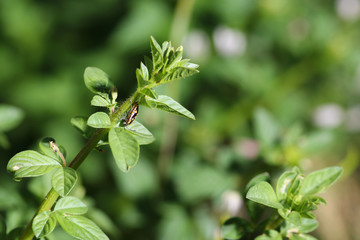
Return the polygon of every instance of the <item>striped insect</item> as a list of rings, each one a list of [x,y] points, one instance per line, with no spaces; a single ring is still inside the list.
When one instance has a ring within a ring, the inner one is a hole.
[[[134,105],[132,105],[126,116],[124,120],[123,126],[125,126],[129,125],[134,121],[138,114],[139,107],[138,102],[135,102]]]

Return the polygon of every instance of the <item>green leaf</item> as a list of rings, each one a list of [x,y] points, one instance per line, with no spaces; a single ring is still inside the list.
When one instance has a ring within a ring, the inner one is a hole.
[[[257,204],[258,203],[248,200],[244,202],[245,203],[250,217],[252,221],[252,222],[257,223],[260,219],[265,209],[265,206]],[[258,183],[262,181],[270,182],[269,181],[269,174],[265,172],[257,175],[251,179],[248,183],[245,188],[245,192],[248,192],[249,189]]]
[[[99,95],[94,95],[94,96],[91,101],[91,105],[94,106],[103,107],[107,107],[112,105],[110,101],[108,100],[110,99],[105,99],[105,98]]]
[[[264,234],[259,236],[254,239],[257,240],[281,240],[283,239],[281,235],[281,233],[280,233],[275,230],[269,230],[266,235]]]
[[[167,83],[167,82],[179,80],[193,75],[199,72],[197,69],[199,66],[196,64],[191,63],[187,63],[180,67],[176,67],[170,70],[170,73],[158,83],[160,84]]]
[[[151,82],[146,81],[141,70],[142,69],[137,68],[136,71],[136,75],[138,86],[139,89],[143,88],[149,84]]]
[[[179,46],[174,53],[170,56],[167,64],[166,69],[168,71],[172,70],[174,67],[178,66],[179,61],[182,59],[183,51],[183,47],[181,46]]]
[[[265,172],[260,174],[259,174],[252,178],[248,183],[245,188],[245,192],[246,192],[252,187],[258,183],[263,181],[268,182],[270,181],[269,174],[270,173]]]
[[[11,158],[7,166],[7,170],[15,174],[15,178],[32,177],[39,176],[43,175],[56,168],[61,166],[59,162],[54,159],[44,155],[32,150],[26,150],[28,151],[23,151],[17,154]]]
[[[306,218],[302,218],[301,221],[301,226],[299,228],[299,232],[302,233],[309,233],[313,231],[317,228],[319,224],[318,224],[317,220],[313,219]]]
[[[91,137],[92,135],[96,130],[97,129],[92,128],[87,125],[87,117],[82,117],[78,116],[80,117],[75,117],[71,118],[71,123],[77,130],[81,132],[83,136],[87,139]]]
[[[96,129],[88,126],[87,123],[87,118],[85,117],[73,117],[71,120],[71,124],[79,131],[81,132],[83,137],[87,139],[88,139],[95,133]],[[104,145],[108,145],[107,141],[106,136],[98,142],[97,147]]]
[[[41,139],[39,143],[39,148],[41,152],[42,153],[47,156],[48,156],[57,160],[58,159],[58,155],[51,149],[50,145],[50,141],[54,142],[55,144],[55,139],[54,139],[50,137],[46,137],[42,139]]]
[[[235,217],[227,220],[226,220],[221,228],[221,235],[223,239],[234,240],[241,239],[244,235],[252,230],[250,223],[246,220],[242,218]]]
[[[94,128],[109,128],[112,126],[111,123],[109,116],[106,113],[102,112],[97,112],[93,114],[89,117],[89,118],[87,122],[87,126],[88,125]]]
[[[291,211],[286,218],[286,220],[290,222],[296,226],[300,226],[301,224],[301,216],[299,212],[295,211]]]
[[[109,77],[105,72],[98,68],[94,67],[88,67],[85,69],[84,76],[84,81],[87,88],[94,93],[99,93],[97,94],[105,93],[109,93],[113,87],[112,83],[109,79]]]
[[[284,226],[283,226],[281,230],[289,235],[294,232],[294,231],[302,234],[307,233],[309,233],[315,230],[318,226],[318,222],[314,219],[304,218],[303,217],[299,220],[301,221],[297,224],[295,224],[289,221],[286,221]]]
[[[149,98],[157,99],[158,97],[158,96],[154,90],[148,88],[144,88],[140,90],[141,93],[145,95],[151,97]]]
[[[109,133],[109,141],[110,147],[116,162],[121,171],[127,172],[130,168],[135,166],[138,160],[139,156],[139,144],[136,139],[133,135],[122,128],[112,128]]]
[[[78,177],[76,171],[72,168],[67,167],[63,167],[58,169],[57,169],[53,175],[51,181],[52,186],[57,193],[61,196],[63,197],[65,196],[72,190],[76,183]]]
[[[81,215],[86,213],[88,209],[88,207],[81,201],[78,198],[70,196],[66,196],[68,197],[64,197],[57,201],[57,202],[54,208],[54,211],[61,214],[68,215]]]
[[[268,182],[263,181],[258,183],[255,186],[251,187],[247,193],[246,198],[258,203],[265,205],[269,207],[276,208],[278,209],[283,207],[279,202],[274,191],[272,187]]]
[[[277,122],[269,112],[263,108],[257,108],[255,111],[254,119],[255,123],[255,133],[256,137],[265,148],[272,146],[278,136],[279,132],[279,127]]]
[[[300,194],[303,196],[315,195],[315,194],[323,192],[329,188],[341,175],[343,171],[341,167],[330,167],[324,169],[313,172],[306,176],[300,188]]]
[[[149,130],[144,126],[140,123],[136,121],[135,121],[130,125],[125,128],[125,130],[126,130],[134,136],[137,141],[139,145],[144,145],[152,143],[155,139],[155,138]]]
[[[48,137],[41,139],[41,141],[39,143],[39,148],[42,154],[43,153],[45,155],[55,159],[56,160],[61,164],[62,164],[62,161],[58,154],[53,151],[50,146],[50,141],[53,141],[55,144],[55,139],[54,139],[50,137]],[[63,155],[65,158],[66,156],[66,151],[64,147],[60,145],[59,147],[60,151]]]
[[[56,214],[57,219],[62,228],[71,236],[81,240],[85,239],[88,240],[105,240],[109,239],[96,224],[87,218],[86,218],[82,216],[73,216],[69,215],[65,216],[64,215]]]
[[[299,174],[293,171],[285,171],[280,177],[277,182],[276,189],[276,193],[279,201],[286,199],[288,193],[288,189],[290,188],[293,183],[293,181],[298,175]]]
[[[144,57],[145,65],[147,67],[149,74],[150,76],[153,71],[153,63],[151,59],[147,56]]]
[[[140,66],[141,74],[144,80],[147,81],[149,80],[149,73],[147,67],[141,62]]]
[[[147,101],[156,108],[162,110],[178,115],[184,117],[194,120],[195,120],[195,116],[189,111],[180,104],[171,98],[171,97],[163,95],[159,95],[157,99],[154,99],[148,98]]]
[[[46,211],[42,212],[35,217],[32,224],[32,228],[35,236],[38,238],[43,237],[51,233],[54,229],[56,225],[56,218],[54,214],[50,211]]]
[[[161,69],[163,62],[162,56],[163,54],[162,50],[160,46],[157,42],[153,36],[151,36],[150,39],[150,45],[152,54],[153,72],[156,73]]]
[[[88,127],[87,123],[87,119],[86,117],[82,117],[78,116],[79,117],[75,117],[71,118],[71,121],[70,121],[73,126],[78,130],[83,133],[85,132]]]
[[[24,117],[24,112],[20,109],[16,107],[8,105],[2,104],[0,104],[0,132],[10,130],[17,126],[23,119]]]

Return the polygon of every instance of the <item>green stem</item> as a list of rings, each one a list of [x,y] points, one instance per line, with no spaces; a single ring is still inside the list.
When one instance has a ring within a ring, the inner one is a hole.
[[[73,160],[70,164],[69,167],[76,169],[80,168],[79,167],[91,151],[95,148],[97,144],[101,139],[109,130],[107,129],[98,129],[93,135],[87,142],[85,145]],[[19,240],[29,240],[33,239],[34,235],[33,231],[32,230],[32,223],[35,216],[44,211],[50,210],[55,203],[59,196],[53,188],[48,192],[48,193],[41,204],[37,211],[25,229]]]
[[[53,188],[48,192],[48,193],[37,211],[34,215],[33,217],[26,227],[22,235],[20,236],[19,240],[29,240],[33,239],[34,235],[33,231],[32,230],[32,224],[33,220],[38,213],[45,211],[50,210],[53,205],[56,201],[59,196]]]
[[[87,142],[77,155],[68,166],[74,169],[78,169],[83,162],[92,150],[96,147],[97,143],[101,140],[110,129],[98,129]],[[32,229],[32,223],[34,218],[40,213],[44,211],[50,210],[55,203],[59,196],[53,188],[48,192],[48,193],[41,204],[37,211],[34,215],[30,222],[29,222],[19,240],[32,240],[34,236]],[[127,109],[130,108],[131,102],[132,101],[137,99],[139,94],[138,91],[133,94],[131,98],[124,102],[115,113],[111,115],[111,121],[115,121],[122,113],[126,112]]]

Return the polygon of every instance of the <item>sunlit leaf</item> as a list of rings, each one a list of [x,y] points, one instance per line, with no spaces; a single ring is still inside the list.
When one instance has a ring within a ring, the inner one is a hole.
[[[170,70],[170,72],[167,76],[167,77],[162,79],[159,83],[161,84],[182,79],[193,75],[199,72],[197,69],[198,67],[198,65],[189,63],[182,66],[180,67],[176,67]]]
[[[7,171],[14,173],[15,178],[32,177],[39,176],[45,174],[54,169],[61,166],[59,162],[55,159],[41,154],[35,151],[31,150],[26,150],[28,151],[23,151],[17,154],[11,158],[7,166]]]
[[[32,224],[32,228],[35,236],[38,238],[45,236],[51,233],[54,229],[56,225],[56,218],[52,212],[50,211],[46,211],[42,212],[35,217]]]
[[[311,173],[307,176],[305,178],[300,188],[300,194],[303,196],[312,195],[323,192],[327,189],[341,176],[342,172],[343,171],[341,167],[330,167],[328,168],[322,169]]]
[[[130,168],[135,166],[138,160],[139,156],[139,144],[134,136],[130,133],[122,128],[112,128],[109,133],[109,141],[110,147],[117,165],[121,171],[127,172]]]
[[[65,215],[57,214],[56,215],[57,219],[62,228],[71,236],[81,240],[105,240],[109,239],[96,224],[87,218],[82,216]]]
[[[139,145],[144,145],[152,143],[155,139],[155,138],[149,130],[144,126],[140,123],[136,121],[135,121],[130,125],[125,128],[125,130],[126,130],[134,136],[137,141]]]
[[[265,206],[256,203],[256,202],[247,200],[249,201],[245,201],[246,206],[250,217],[253,222],[258,222],[262,216],[262,215],[265,210]],[[266,172],[257,175],[251,179],[248,183],[245,188],[245,192],[248,192],[249,189],[254,186],[258,183],[264,181],[269,182],[270,180],[269,174]]]
[[[152,56],[153,70],[155,73],[159,71],[162,66],[163,62],[162,56],[163,54],[161,47],[157,42],[154,37],[151,36],[150,44]]]
[[[141,88],[139,89],[143,88],[149,84],[150,82],[147,81],[142,74],[143,74],[141,70],[142,69],[137,68],[136,71],[136,75],[138,86],[138,88]]]
[[[286,171],[280,176],[277,182],[276,189],[276,193],[279,200],[280,201],[286,198],[288,193],[288,190],[293,183],[293,181],[298,174],[299,173],[297,173],[293,171]]]
[[[263,181],[268,182],[270,181],[270,178],[269,173],[265,172],[260,174],[259,174],[252,178],[248,183],[245,188],[246,193],[251,187],[252,187],[258,183]]]
[[[57,193],[61,196],[63,197],[65,196],[72,190],[76,183],[78,177],[76,172],[74,169],[67,167],[63,167],[58,169],[57,169],[53,175],[51,181],[52,186]]]
[[[159,95],[157,99],[153,99],[149,98],[147,100],[151,105],[158,109],[166,111],[177,115],[195,120],[195,116],[189,111],[180,104],[171,98],[171,97],[163,95]]]
[[[173,68],[177,66],[179,61],[182,59],[183,51],[183,47],[181,46],[179,47],[178,47],[174,53],[169,57],[169,60],[166,67],[167,71],[171,71]]]
[[[82,201],[75,197],[71,196],[66,196],[68,197],[64,197],[57,201],[57,202],[54,208],[54,211],[62,214],[73,215],[81,215],[86,213],[88,209],[88,208]]]
[[[110,128],[111,126],[111,122],[109,117],[106,113],[102,112],[97,112],[93,114],[89,117],[89,118],[87,122],[87,126],[88,125],[94,128]]]
[[[141,73],[145,81],[148,81],[149,79],[149,73],[147,68],[141,61],[140,67]]]
[[[295,231],[302,234],[307,233],[309,233],[315,230],[318,226],[318,222],[314,219],[304,218],[303,217],[299,220],[301,221],[297,224],[295,224],[290,221],[286,221],[286,224],[282,227],[282,231],[285,232],[292,233]]]
[[[94,96],[91,101],[91,105],[93,106],[106,107],[111,106],[111,102],[107,99],[106,99],[103,97],[99,95],[94,95]]]
[[[273,189],[271,185],[267,182],[262,181],[258,183],[254,186],[250,188],[246,195],[247,200],[248,199],[267,206],[269,207],[276,208],[282,208],[282,206],[279,202]]]

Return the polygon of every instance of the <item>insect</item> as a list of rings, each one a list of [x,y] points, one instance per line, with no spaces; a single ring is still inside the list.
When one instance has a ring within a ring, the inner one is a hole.
[[[129,125],[134,121],[138,114],[139,107],[138,102],[135,102],[130,109],[127,114],[124,120],[124,124],[122,125],[126,126]]]

